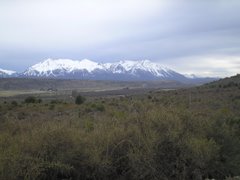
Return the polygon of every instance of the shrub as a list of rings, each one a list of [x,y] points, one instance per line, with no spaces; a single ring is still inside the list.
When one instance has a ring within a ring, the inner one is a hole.
[[[11,102],[12,106],[17,106],[19,104],[15,101],[13,101]]]
[[[148,99],[152,99],[152,96],[150,95],[148,95]]]
[[[86,98],[80,95],[78,95],[75,100],[75,103],[79,105],[85,102],[86,99],[84,99]]]
[[[91,107],[95,109],[97,111],[101,111],[101,112],[105,111],[105,108],[103,104],[92,104]]]
[[[30,96],[25,99],[25,103],[36,103],[37,100],[36,99],[34,96]]]
[[[51,102],[49,103],[54,104],[59,104],[63,103],[62,100],[51,100]]]
[[[49,110],[54,110],[55,109],[55,105],[53,104],[51,104],[49,108]]]
[[[42,103],[42,99],[39,98],[37,101],[37,103]]]

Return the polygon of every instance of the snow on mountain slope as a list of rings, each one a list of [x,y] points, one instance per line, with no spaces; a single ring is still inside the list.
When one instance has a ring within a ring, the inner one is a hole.
[[[186,83],[201,84],[215,80],[214,78],[210,78],[198,77],[194,75],[184,75],[161,65],[157,63],[152,62],[148,60],[133,61],[129,60],[125,60],[117,62],[111,63],[99,63],[86,59],[81,60],[61,59],[47,59],[30,67],[22,73],[17,73],[14,71],[0,69],[0,77],[5,78],[11,77],[26,78],[47,78],[70,79],[78,79],[101,80],[126,81],[137,81],[160,80],[170,80],[177,81],[182,83]]]
[[[139,70],[145,71],[150,73],[158,77],[163,76],[163,72],[169,73],[171,70],[167,68],[162,66],[159,64],[154,63],[148,60],[135,61],[131,61],[127,60],[126,61],[122,61],[115,63],[110,64],[109,69],[114,73],[122,73],[129,72],[132,74],[136,73]]]
[[[57,71],[63,73],[71,73],[75,71],[81,70],[85,70],[89,72],[91,72],[94,70],[99,69],[103,69],[103,68],[100,64],[86,59],[79,61],[67,59],[59,59],[55,60],[51,59],[48,59],[35,65],[27,69],[23,74],[29,76],[48,76],[53,75],[51,76],[56,76],[58,75],[54,73]]]
[[[11,75],[17,73],[14,71],[1,69],[0,67],[0,72],[3,73],[8,74],[6,75]]]
[[[14,71],[2,69],[0,67],[0,76],[3,77],[10,77],[16,74],[16,72]]]
[[[67,59],[48,59],[44,61],[32,66],[25,71],[21,76],[28,77],[47,77],[75,79],[85,79],[108,80],[158,80],[156,79],[168,80],[187,81],[188,78],[183,75],[165,67],[157,63],[152,62],[148,60],[144,60],[136,61],[127,60],[111,63],[97,63],[93,61],[86,59],[80,61]]]
[[[89,72],[90,73],[98,69],[98,70],[102,70],[114,73],[126,73],[126,72],[134,74],[137,70],[147,71],[151,73],[156,76],[162,76],[161,72],[163,71],[167,72],[171,70],[158,64],[152,62],[148,60],[136,61],[129,61],[131,60],[122,61],[114,63],[107,63],[103,64],[94,62],[86,59],[79,61],[67,59],[59,59],[55,60],[51,59],[48,59],[35,65],[27,69],[24,73],[26,75],[47,75],[53,73],[53,71],[59,70],[64,71],[69,73],[74,71],[81,70],[85,70]]]

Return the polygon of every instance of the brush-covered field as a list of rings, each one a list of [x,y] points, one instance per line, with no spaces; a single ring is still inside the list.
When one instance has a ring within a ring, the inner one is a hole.
[[[55,98],[51,100],[37,97],[11,98],[2,99],[0,105],[0,179],[86,179],[90,180],[105,179],[148,179],[204,179],[208,178],[223,179],[230,179],[240,175],[240,83],[234,79],[226,82],[224,80],[199,87],[167,91],[152,91],[137,95],[85,97],[79,96],[75,93],[73,97],[67,96],[67,100]]]

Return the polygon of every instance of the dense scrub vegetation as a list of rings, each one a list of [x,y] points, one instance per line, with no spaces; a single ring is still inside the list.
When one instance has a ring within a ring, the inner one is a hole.
[[[2,103],[0,109],[0,179],[124,179],[202,179],[209,178],[224,179],[235,176],[240,175],[240,90],[237,85],[224,88],[209,85],[202,87],[186,90],[153,92],[139,96],[118,97],[112,98],[100,98],[93,100],[88,100],[79,106],[75,102],[65,103],[61,101],[34,103]]]

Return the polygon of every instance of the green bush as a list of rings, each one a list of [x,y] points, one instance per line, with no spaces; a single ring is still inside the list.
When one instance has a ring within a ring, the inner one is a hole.
[[[80,95],[78,95],[75,100],[75,103],[79,105],[84,103],[86,99],[84,99],[86,98]]]
[[[18,103],[15,101],[13,101],[11,102],[12,106],[18,106]]]
[[[30,96],[26,98],[24,102],[28,104],[29,103],[36,103],[37,101],[36,97],[32,96]]]
[[[105,112],[105,106],[103,104],[99,103],[95,104],[92,104],[91,106],[94,110],[103,112],[104,110]]]

